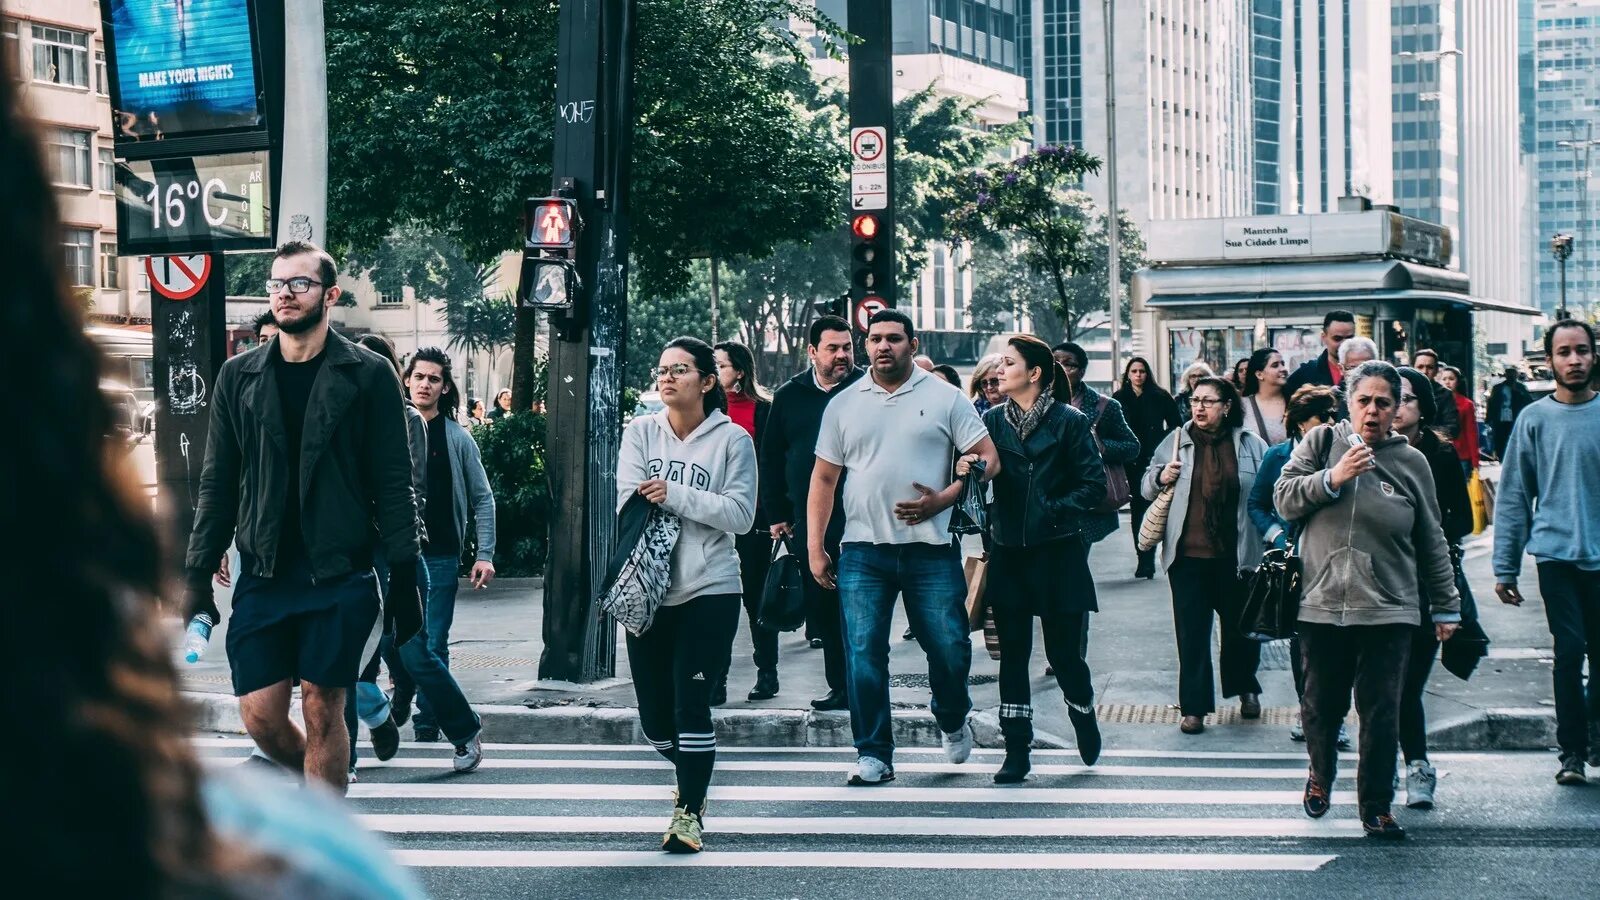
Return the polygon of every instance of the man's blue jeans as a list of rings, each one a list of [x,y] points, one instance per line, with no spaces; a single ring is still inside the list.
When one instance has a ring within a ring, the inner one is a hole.
[[[419,584],[426,585],[424,614],[426,646],[437,659],[441,670],[448,676],[449,654],[448,642],[458,593],[460,561],[458,556],[426,556],[422,558],[419,571]],[[419,733],[442,731],[449,737],[451,732],[436,715],[436,704],[440,702],[440,697],[430,695],[429,685],[416,675],[402,647],[401,657],[417,686],[417,711],[413,727]]]
[[[950,545],[845,543],[842,547],[837,568],[843,620],[848,696],[857,753],[891,764],[894,750],[888,677],[889,645],[892,615],[897,595],[903,594],[912,629],[927,658],[932,712],[944,733],[961,731],[972,706],[967,685],[971,662],[971,646],[965,609],[966,587],[957,549]]]

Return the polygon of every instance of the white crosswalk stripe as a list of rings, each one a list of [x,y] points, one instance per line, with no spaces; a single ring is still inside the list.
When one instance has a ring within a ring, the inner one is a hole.
[[[855,755],[847,748],[721,748],[706,821],[708,852],[678,857],[655,851],[666,823],[672,788],[670,768],[646,746],[485,744],[489,754],[478,774],[453,776],[447,744],[404,745],[397,759],[379,763],[363,750],[361,777],[347,795],[361,825],[390,837],[403,864],[436,869],[551,869],[671,867],[1055,871],[1063,870],[1316,872],[1337,859],[1337,848],[1362,836],[1346,771],[1328,817],[1312,821],[1299,810],[1305,757],[1292,751],[1224,752],[1114,749],[1094,768],[1078,764],[1075,751],[1038,751],[1028,784],[996,787],[990,779],[1000,754],[980,751],[968,765],[949,765],[935,749],[900,750],[895,783],[874,788],[846,787],[842,781]],[[235,765],[252,745],[244,738],[198,738],[196,743],[209,766]],[[1007,841],[987,847],[968,840],[939,853],[940,842],[975,838]],[[1216,839],[1198,849],[1159,841]]]

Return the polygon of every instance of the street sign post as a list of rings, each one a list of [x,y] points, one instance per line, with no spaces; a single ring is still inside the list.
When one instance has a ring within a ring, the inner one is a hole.
[[[852,224],[852,271],[851,298],[858,310],[869,295],[888,307],[896,306],[894,209],[892,61],[892,0],[847,0],[846,27],[860,40],[848,48],[851,190],[847,215]],[[872,227],[868,234],[860,227],[863,213],[870,213]]]
[[[864,333],[868,331],[870,320],[874,314],[888,308],[887,304],[877,297],[868,297],[860,302],[855,308],[855,323],[858,330]]]

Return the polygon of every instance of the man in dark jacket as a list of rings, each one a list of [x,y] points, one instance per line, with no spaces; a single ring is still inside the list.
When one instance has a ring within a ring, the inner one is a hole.
[[[1495,455],[1497,459],[1503,459],[1510,441],[1515,422],[1524,408],[1533,402],[1532,395],[1522,383],[1520,371],[1514,366],[1506,366],[1504,380],[1491,389],[1488,396],[1486,416],[1493,435]]]
[[[1413,367],[1424,374],[1429,380],[1437,416],[1429,421],[1431,426],[1444,440],[1453,441],[1459,436],[1462,425],[1455,403],[1454,392],[1436,381],[1439,372],[1440,362],[1437,352],[1430,349],[1422,349],[1413,354]]]
[[[398,379],[388,364],[331,331],[326,316],[339,297],[336,264],[326,252],[307,242],[288,242],[277,250],[267,288],[281,333],[264,347],[232,358],[221,367],[214,390],[208,443],[187,559],[188,611],[220,618],[211,594],[210,579],[230,541],[236,541],[241,557],[226,640],[233,685],[247,731],[266,754],[283,765],[345,791],[350,735],[343,721],[346,693],[356,681],[363,650],[378,618],[379,596],[372,570],[375,546],[380,547],[392,570],[389,610],[401,645],[421,626],[421,601],[415,581],[419,544],[405,411]],[[292,682],[301,682],[305,732],[288,718]]]
[[[808,336],[807,356],[812,364],[776,390],[768,416],[759,458],[759,506],[765,510],[773,539],[791,536],[790,550],[802,560],[803,579],[816,635],[822,641],[828,694],[811,702],[818,711],[848,709],[838,590],[818,586],[806,563],[805,512],[815,458],[817,437],[825,407],[838,390],[856,381],[864,373],[853,365],[853,343],[849,324],[837,316],[823,316],[812,323]],[[830,554],[837,559],[845,522],[840,490],[825,541]]]
[[[1296,390],[1309,384],[1337,387],[1342,383],[1343,370],[1338,360],[1339,345],[1355,335],[1355,317],[1351,312],[1344,310],[1333,310],[1325,315],[1321,335],[1324,351],[1314,359],[1303,364],[1289,377],[1284,388],[1285,398],[1292,398]]]

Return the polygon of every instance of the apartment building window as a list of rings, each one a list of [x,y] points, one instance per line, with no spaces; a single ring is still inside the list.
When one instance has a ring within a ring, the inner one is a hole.
[[[100,287],[108,289],[120,289],[120,269],[116,242],[102,239],[99,250],[100,268]]]
[[[90,133],[61,128],[55,128],[48,131],[46,137],[47,156],[54,182],[58,185],[93,188],[90,147]]]
[[[85,88],[89,87],[89,69],[88,34],[34,24],[32,25],[33,77],[35,81],[60,85]]]
[[[64,232],[63,240],[65,256],[65,265],[71,284],[79,286],[92,286],[95,282],[94,259],[94,232],[87,229],[67,228]]]
[[[111,149],[102,148],[98,150],[99,189],[104,192],[113,192],[115,188],[115,164],[114,155]]]
[[[397,307],[403,305],[404,299],[402,294],[391,294],[379,292],[377,296],[377,306],[384,307]]]
[[[95,88],[100,95],[109,95],[109,84],[105,49],[96,49],[94,56]]]

